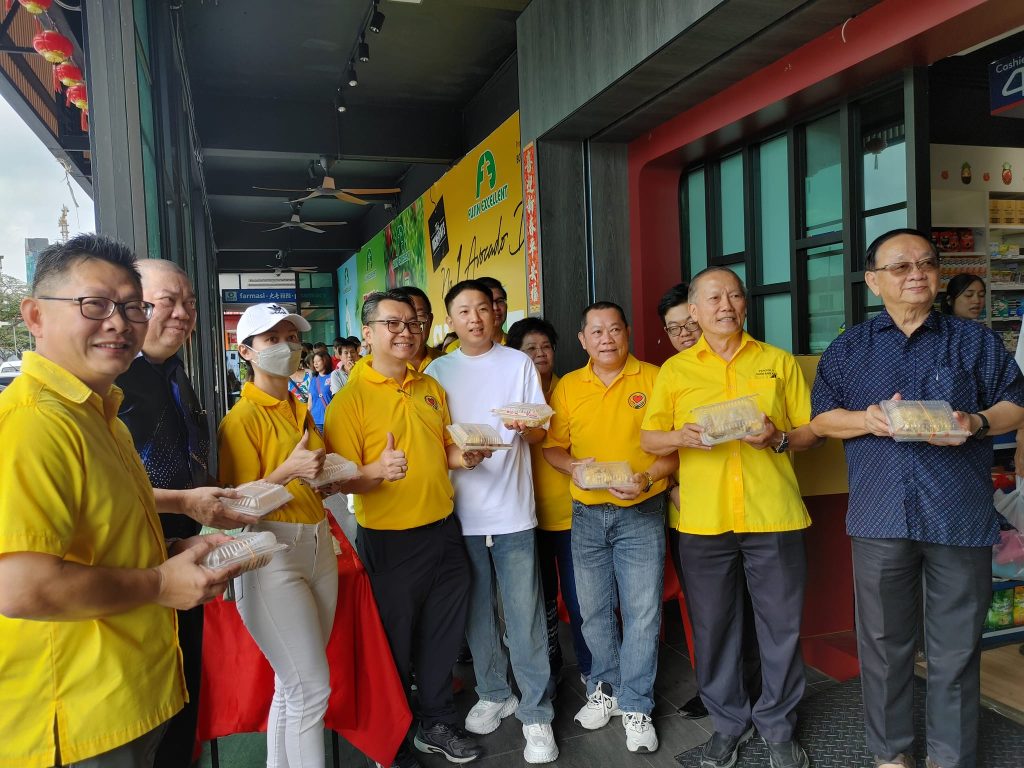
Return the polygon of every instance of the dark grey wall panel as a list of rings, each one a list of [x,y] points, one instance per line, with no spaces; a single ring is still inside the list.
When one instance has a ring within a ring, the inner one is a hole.
[[[628,150],[626,145],[591,142],[589,147],[591,216],[594,271],[595,299],[614,301],[623,307],[630,319],[632,310],[629,239],[628,202]]]
[[[509,117],[519,109],[519,86],[517,57],[513,55],[503,63],[494,75],[480,90],[466,106],[463,112],[463,126],[464,152],[467,152],[485,139]]]

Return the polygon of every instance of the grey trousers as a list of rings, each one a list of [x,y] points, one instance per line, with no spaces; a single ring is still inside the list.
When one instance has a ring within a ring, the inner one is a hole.
[[[764,739],[777,743],[791,740],[796,721],[796,709],[805,689],[804,668],[799,643],[806,571],[803,531],[774,533],[728,533],[710,536],[679,533],[680,561],[694,637],[698,684],[701,696],[713,720],[716,732],[737,737],[753,724]],[[762,688],[760,695],[753,703],[744,681],[743,645],[744,625],[744,580],[752,602],[761,662]]]
[[[980,699],[980,638],[991,596],[991,549],[987,547],[959,547],[896,539],[852,538],[858,645],[862,681],[867,747],[875,755],[884,759],[911,752],[914,739],[912,716],[913,683],[918,617],[924,583],[924,633],[928,663],[926,718],[928,756],[941,768],[974,768],[976,762],[977,728]]]
[[[74,763],[58,764],[64,768],[147,768],[153,765],[158,745],[167,727],[166,722],[132,741],[114,749]]]

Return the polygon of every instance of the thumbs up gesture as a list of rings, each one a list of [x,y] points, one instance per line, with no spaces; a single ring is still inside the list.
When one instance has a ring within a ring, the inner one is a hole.
[[[320,473],[323,467],[325,456],[325,449],[310,450],[308,446],[310,434],[306,431],[285,462],[288,468],[289,479],[300,478],[313,479]]]
[[[406,475],[408,467],[405,452],[396,448],[394,435],[390,431],[387,435],[386,445],[377,461],[380,479],[391,481],[402,480]]]

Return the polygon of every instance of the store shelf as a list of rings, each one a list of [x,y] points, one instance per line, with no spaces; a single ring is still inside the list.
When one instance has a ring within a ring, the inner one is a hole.
[[[985,252],[975,251],[967,252],[955,251],[957,252],[944,251],[940,251],[940,257],[946,259],[950,259],[978,257],[983,257],[987,255]]]
[[[1024,291],[1024,283],[992,283],[988,286],[989,290],[1000,291]]]
[[[1024,233],[1024,225],[1018,224],[989,224],[989,231],[996,232],[1015,232]]]

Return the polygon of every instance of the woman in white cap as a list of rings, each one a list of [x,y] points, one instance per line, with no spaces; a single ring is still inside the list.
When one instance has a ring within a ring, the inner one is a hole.
[[[236,582],[239,615],[275,672],[275,689],[268,720],[267,766],[297,768],[321,768],[324,764],[323,722],[330,692],[329,673],[325,650],[334,619],[338,584],[336,555],[320,495],[302,480],[312,479],[323,469],[324,447],[304,404],[288,394],[289,376],[297,369],[302,351],[299,333],[311,330],[308,321],[275,303],[249,306],[238,323],[239,355],[253,366],[253,381],[244,385],[239,400],[223,420],[218,432],[220,481],[229,486],[260,479],[286,486],[295,499],[248,526],[246,530],[269,531],[290,548],[277,553],[268,566],[243,574]]]

